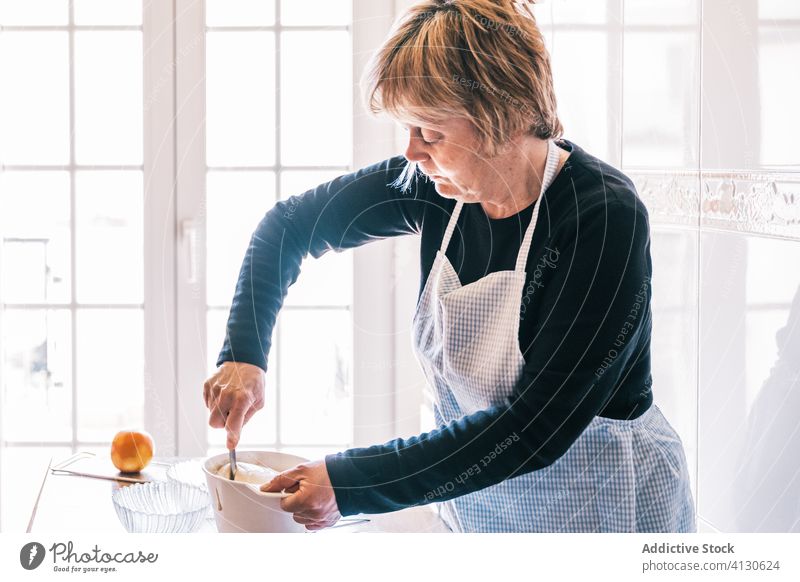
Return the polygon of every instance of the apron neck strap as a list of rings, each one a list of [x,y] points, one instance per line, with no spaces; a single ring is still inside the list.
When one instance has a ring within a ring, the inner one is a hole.
[[[445,232],[440,248],[440,252],[443,256],[445,254],[454,231],[463,205],[463,201],[458,201],[453,211]]]
[[[515,271],[520,272],[525,272],[525,269],[540,208],[540,203],[546,190],[552,182],[555,176],[557,167],[560,159],[560,150],[551,138],[548,142],[548,150],[545,168],[540,191],[539,196],[535,202],[531,218],[520,248],[516,263]]]

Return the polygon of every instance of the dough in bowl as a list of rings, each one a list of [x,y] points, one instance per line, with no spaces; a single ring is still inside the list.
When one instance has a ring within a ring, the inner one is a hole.
[[[234,481],[247,483],[257,485],[262,485],[270,481],[279,474],[279,471],[259,465],[242,462],[237,462],[237,471],[235,475]],[[229,480],[230,463],[224,463],[215,473],[219,476]]]

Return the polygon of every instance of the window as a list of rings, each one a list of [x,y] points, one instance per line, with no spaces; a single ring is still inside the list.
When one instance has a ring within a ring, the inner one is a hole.
[[[208,0],[206,14],[206,162],[207,166],[206,277],[209,376],[216,369],[215,360],[221,347],[235,283],[253,229],[277,199],[300,193],[350,170],[352,146],[352,98],[350,1],[237,3],[232,11],[229,2]],[[309,257],[296,284],[291,287],[274,333],[266,384],[266,406],[244,427],[240,448],[280,449],[311,457],[348,446],[352,441],[352,253],[330,253],[317,260]],[[209,455],[225,450],[225,430],[208,428]]]
[[[32,459],[108,442],[119,427],[142,424],[144,412],[143,173],[143,35],[140,1],[117,1],[111,11],[107,3],[86,0],[25,2],[0,1],[0,77],[3,87],[0,97],[0,216],[0,297],[2,301],[2,422],[0,426],[4,461],[14,467],[3,474],[19,474],[16,466],[33,468]],[[30,482],[3,478],[0,528],[5,529],[30,513]],[[46,466],[46,459],[35,474],[38,481]]]
[[[354,169],[354,134],[363,140],[368,130],[385,143],[389,130],[354,120],[354,108],[363,114],[353,95],[353,55],[368,52],[377,24],[388,30],[392,12],[389,0],[368,5],[382,16],[371,20],[369,39],[354,40],[350,0],[281,1],[183,0],[144,3],[139,0],[0,0],[0,288],[0,385],[3,391],[0,424],[0,531],[21,531],[27,523],[38,483],[51,456],[57,461],[78,450],[105,451],[118,429],[143,426],[154,435],[158,456],[202,456],[224,445],[224,431],[208,429],[201,384],[214,369],[238,272],[252,230],[275,201],[303,191]],[[268,404],[245,428],[242,447],[280,448],[310,457],[357,442],[359,371],[354,369],[354,294],[371,256],[331,253],[319,260],[308,259],[279,319],[267,380]],[[369,412],[383,405],[391,416],[391,391],[377,384],[382,400],[370,399]],[[368,309],[390,313],[389,293],[370,303]],[[370,346],[372,358],[391,357],[374,351],[390,341]]]

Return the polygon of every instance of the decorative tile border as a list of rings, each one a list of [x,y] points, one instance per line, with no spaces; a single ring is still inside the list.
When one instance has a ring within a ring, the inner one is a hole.
[[[702,226],[727,229],[734,231],[779,236],[800,240],[800,174],[756,173],[719,173],[703,172]]]
[[[651,223],[669,225],[716,228],[738,232],[786,237],[800,241],[800,174],[759,172],[699,172],[685,171],[673,172],[635,171],[626,173],[633,181],[650,214]]]
[[[654,172],[637,171],[625,173],[633,180],[640,197],[648,210],[651,223],[671,225],[678,225],[698,227],[699,223],[699,172],[686,171],[682,172]]]

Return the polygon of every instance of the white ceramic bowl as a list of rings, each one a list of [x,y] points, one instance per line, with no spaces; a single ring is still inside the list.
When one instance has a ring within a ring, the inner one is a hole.
[[[226,533],[256,532],[265,533],[304,533],[306,527],[293,521],[292,514],[284,511],[280,507],[280,500],[289,495],[284,493],[262,493],[257,485],[233,481],[215,474],[220,467],[229,461],[229,455],[224,453],[206,459],[203,468],[210,494],[218,531]],[[283,471],[309,460],[302,457],[283,453],[266,451],[237,451],[237,461],[263,465],[279,471]]]

